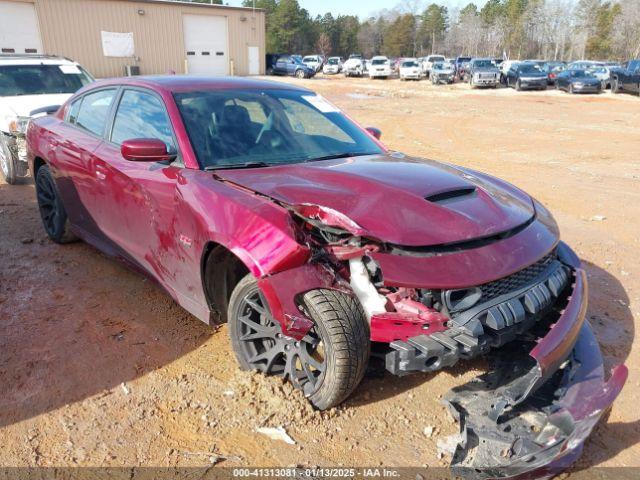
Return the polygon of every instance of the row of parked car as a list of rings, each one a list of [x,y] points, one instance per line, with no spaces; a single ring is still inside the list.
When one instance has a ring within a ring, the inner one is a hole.
[[[588,61],[565,62],[557,61],[533,60],[514,61],[497,58],[474,58],[466,56],[459,56],[454,59],[439,55],[415,58],[389,58],[385,56],[377,56],[366,60],[362,55],[352,54],[346,61],[337,56],[326,58],[321,55],[300,56],[296,55],[272,55],[267,58],[267,74],[293,75],[303,78],[310,78],[321,71],[326,75],[343,73],[346,77],[351,76],[377,78],[388,78],[396,75],[402,80],[419,80],[425,78],[430,79],[433,84],[445,84],[459,81],[468,82],[471,87],[488,87],[495,88],[501,85],[519,90],[532,89],[546,89],[550,86],[572,93],[598,93],[610,87],[614,93],[625,91],[640,93],[640,61],[633,60],[623,64],[612,62]]]

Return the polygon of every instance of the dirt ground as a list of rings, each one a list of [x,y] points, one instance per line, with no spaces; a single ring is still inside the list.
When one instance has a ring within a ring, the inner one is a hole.
[[[225,326],[215,331],[188,314],[156,287],[83,243],[57,246],[46,238],[38,217],[33,185],[10,186],[0,183],[0,444],[0,466],[203,466],[227,456],[218,466],[310,466],[439,466],[447,463],[436,455],[436,440],[457,431],[438,400],[449,388],[473,378],[482,366],[480,361],[433,374],[365,379],[353,397],[341,407],[325,413],[314,412],[300,395],[277,379],[239,372],[231,351]],[[512,90],[471,90],[465,85],[435,87],[428,83],[335,78],[281,79],[319,91],[364,125],[381,127],[386,145],[406,153],[463,165],[495,174],[525,189],[553,210],[564,237],[585,261],[590,279],[589,317],[610,366],[624,361],[630,368],[629,382],[611,411],[589,440],[579,466],[640,466],[639,349],[633,342],[640,315],[640,161],[639,98],[625,95],[572,96],[554,91],[518,93]],[[283,426],[296,444],[274,441],[254,430],[261,426]]]

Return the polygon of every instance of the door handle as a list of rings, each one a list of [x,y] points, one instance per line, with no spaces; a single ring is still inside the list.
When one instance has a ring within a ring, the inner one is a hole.
[[[97,179],[101,180],[105,180],[107,177],[107,170],[103,167],[96,165],[94,169],[94,172]]]

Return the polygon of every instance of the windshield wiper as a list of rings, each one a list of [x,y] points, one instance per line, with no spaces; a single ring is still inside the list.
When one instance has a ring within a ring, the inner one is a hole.
[[[344,152],[340,153],[310,158],[303,161],[308,162],[327,160],[343,158],[347,158],[359,156],[375,155],[378,152]]]
[[[275,163],[270,163],[259,161],[249,162],[233,164],[223,164],[207,166],[205,168],[206,171],[228,169],[256,168],[274,166],[279,164]]]

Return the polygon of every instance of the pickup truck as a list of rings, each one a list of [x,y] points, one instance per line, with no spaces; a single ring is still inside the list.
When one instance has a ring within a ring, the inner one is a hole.
[[[612,92],[614,93],[627,92],[635,93],[640,95],[640,60],[636,59],[637,60],[630,60],[623,69],[611,71],[611,78]]]

